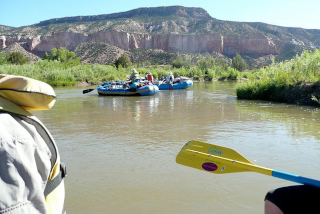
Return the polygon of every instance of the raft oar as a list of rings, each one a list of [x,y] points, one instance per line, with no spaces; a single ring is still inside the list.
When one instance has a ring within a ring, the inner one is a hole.
[[[176,158],[176,162],[183,165],[206,171],[219,174],[241,172],[249,172],[247,171],[255,172],[279,178],[286,180],[303,184],[312,185],[320,188],[320,181],[300,176],[259,166],[255,165],[233,149],[217,145],[210,144],[196,140],[192,140],[185,145],[178,154]]]
[[[85,89],[87,90],[83,90],[83,94],[88,93],[96,89]]]

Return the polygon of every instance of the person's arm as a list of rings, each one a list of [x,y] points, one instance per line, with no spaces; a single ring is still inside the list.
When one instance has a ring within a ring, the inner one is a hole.
[[[27,124],[20,120],[16,120],[8,114],[0,114],[0,181],[0,213],[47,213],[46,201],[43,193],[50,171],[51,166],[50,159],[51,154],[45,143],[41,143],[42,138],[38,135],[33,126]]]

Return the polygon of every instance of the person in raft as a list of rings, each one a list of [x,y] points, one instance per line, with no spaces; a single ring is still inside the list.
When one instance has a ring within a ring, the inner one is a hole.
[[[270,191],[266,194],[265,199],[265,214],[303,214],[320,213],[319,207],[318,205],[320,193],[320,188],[314,186],[308,185],[293,185],[295,186],[290,186],[278,188]]]
[[[174,80],[174,76],[172,72],[170,70],[169,75],[169,83],[172,84]]]
[[[132,73],[131,74],[127,80],[130,82],[128,83],[132,83],[135,79],[139,77],[139,74],[136,69],[132,69]]]
[[[65,165],[61,162],[57,146],[50,133],[37,117],[32,115],[29,111],[48,110],[54,105],[56,97],[55,93],[51,86],[43,82],[30,78],[19,76],[0,74],[0,214],[36,213],[49,214],[61,214],[65,213],[64,207],[65,193],[64,181],[63,179],[66,175],[66,170]]]
[[[147,76],[146,80],[147,80],[152,83],[153,83],[154,78],[152,74],[149,72],[148,71]]]
[[[139,77],[139,74],[136,69],[132,69],[132,73],[131,74],[127,80],[129,85],[129,89],[132,89],[133,90],[137,88],[138,83],[134,83],[134,80]]]

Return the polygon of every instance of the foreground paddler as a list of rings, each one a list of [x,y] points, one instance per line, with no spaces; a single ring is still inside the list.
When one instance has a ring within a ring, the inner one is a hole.
[[[178,154],[175,161],[180,164],[212,173],[219,174],[242,172],[249,172],[247,171],[255,172],[275,177],[302,184],[304,185],[301,185],[285,187],[270,191],[265,198],[265,213],[320,213],[320,209],[317,204],[320,196],[320,181],[313,179],[280,171],[275,170],[255,165],[236,151],[230,148],[211,144],[195,140],[193,140],[184,145],[184,146]]]
[[[0,74],[0,213],[39,213],[43,214],[50,213],[58,214],[65,213],[64,209],[65,189],[63,179],[67,173],[64,165],[60,160],[58,149],[51,135],[44,125],[28,111],[47,110],[54,105],[56,98],[53,88],[46,83],[26,77]]]

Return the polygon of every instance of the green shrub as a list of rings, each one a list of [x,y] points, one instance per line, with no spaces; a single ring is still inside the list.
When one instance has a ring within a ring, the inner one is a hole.
[[[81,64],[80,59],[79,57],[76,57],[76,55],[74,52],[70,51],[63,47],[58,48],[60,49],[53,48],[51,52],[52,53],[45,53],[44,59],[48,61],[57,61],[62,62],[65,68],[67,68]]]
[[[236,54],[236,55],[232,60],[232,62],[231,67],[238,70],[239,71],[243,71],[245,70],[247,66],[246,63],[242,57],[238,54]]]
[[[123,55],[116,60],[114,64],[118,69],[120,65],[122,67],[124,68],[127,68],[128,67],[132,64],[129,60],[127,56],[123,54]]]
[[[5,59],[8,62],[12,64],[21,65],[29,63],[29,59],[26,57],[24,57],[22,53],[18,52],[12,52],[8,53]]]
[[[7,63],[7,61],[2,52],[0,52],[0,65],[3,65]]]

